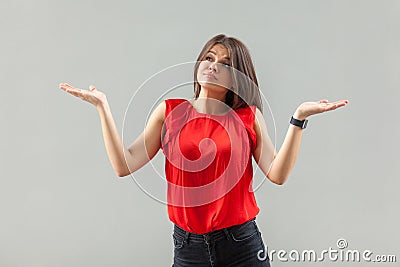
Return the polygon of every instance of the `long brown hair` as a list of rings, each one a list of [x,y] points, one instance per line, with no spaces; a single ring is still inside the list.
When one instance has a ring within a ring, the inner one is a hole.
[[[250,105],[254,105],[258,107],[262,113],[263,112],[261,97],[257,79],[253,63],[248,49],[241,41],[233,37],[228,37],[223,34],[219,34],[210,39],[203,47],[197,59],[194,69],[194,98],[197,99],[200,93],[201,87],[197,79],[197,74],[200,63],[212,47],[217,44],[221,44],[225,46],[229,52],[229,56],[231,60],[231,67],[235,70],[232,71],[234,83],[234,86],[226,93],[225,103],[233,109],[235,110],[241,107],[246,107]]]

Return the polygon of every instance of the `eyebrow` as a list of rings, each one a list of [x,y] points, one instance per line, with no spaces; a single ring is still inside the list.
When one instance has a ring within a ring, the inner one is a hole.
[[[208,51],[208,52],[213,54],[216,55],[216,52],[215,52],[211,50]],[[226,56],[225,59],[230,60],[230,59],[231,58]]]

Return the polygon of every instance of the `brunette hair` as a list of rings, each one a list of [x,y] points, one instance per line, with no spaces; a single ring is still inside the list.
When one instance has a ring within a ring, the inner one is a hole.
[[[210,39],[203,47],[197,59],[194,69],[194,98],[197,99],[200,93],[201,87],[197,79],[197,73],[201,61],[203,61],[205,56],[214,45],[221,44],[227,48],[231,62],[231,67],[235,70],[231,72],[233,75],[234,86],[227,91],[225,102],[230,107],[235,110],[241,107],[246,107],[252,105],[257,106],[261,112],[263,111],[261,97],[257,79],[253,63],[248,49],[241,41],[233,37],[228,37],[223,34],[219,34]]]

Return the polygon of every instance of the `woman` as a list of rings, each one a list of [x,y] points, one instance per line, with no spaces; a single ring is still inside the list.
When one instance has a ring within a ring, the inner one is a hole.
[[[268,255],[255,219],[259,211],[253,192],[250,188],[253,179],[251,155],[270,182],[281,185],[287,180],[297,158],[303,131],[310,116],[332,110],[346,105],[349,101],[345,100],[330,103],[326,100],[302,103],[297,109],[290,120],[290,124],[284,143],[277,154],[268,135],[262,111],[261,99],[256,76],[250,55],[245,45],[237,39],[220,34],[214,37],[207,42],[200,53],[195,66],[194,77],[194,98],[189,100],[183,99],[167,99],[158,105],[152,114],[142,134],[126,150],[116,128],[105,94],[90,86],[90,91],[79,89],[67,84],[60,84],[61,89],[94,105],[99,112],[106,149],[111,163],[118,176],[122,177],[134,172],[151,160],[161,148],[166,157],[165,171],[168,184],[167,196],[169,218],[174,224],[173,238],[174,244],[174,266],[270,266]]]

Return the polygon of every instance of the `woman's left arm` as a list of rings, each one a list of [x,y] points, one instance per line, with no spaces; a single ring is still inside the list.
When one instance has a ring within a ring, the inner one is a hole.
[[[299,150],[303,131],[300,127],[290,124],[289,128],[284,141],[278,153],[274,149],[268,135],[264,119],[259,109],[257,109],[255,123],[255,129],[257,136],[257,145],[253,155],[257,163],[263,172],[273,183],[281,185],[286,182],[296,161]],[[307,119],[309,116],[337,109],[337,108],[345,106],[348,102],[348,100],[343,100],[331,103],[326,100],[321,100],[317,102],[304,102],[297,108],[293,116],[295,119],[302,120]]]

